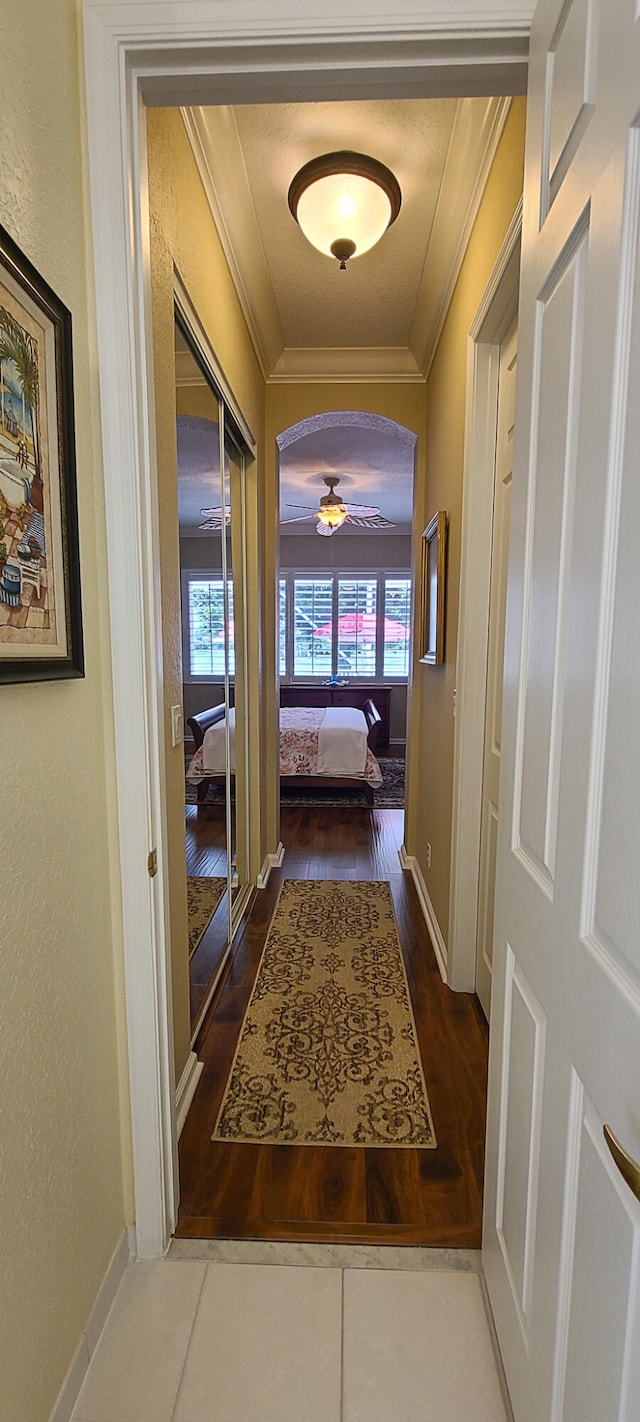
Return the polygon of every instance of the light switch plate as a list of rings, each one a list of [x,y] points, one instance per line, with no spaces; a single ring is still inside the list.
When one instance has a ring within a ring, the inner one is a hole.
[[[172,748],[182,743],[183,739],[183,724],[182,709],[181,705],[171,706],[171,738]]]

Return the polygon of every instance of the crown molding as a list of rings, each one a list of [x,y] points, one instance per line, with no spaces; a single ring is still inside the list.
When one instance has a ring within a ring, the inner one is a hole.
[[[178,0],[128,0],[84,0],[85,10],[96,16],[102,26],[124,42],[142,44],[152,27],[154,38],[170,39],[179,36],[182,44],[197,43],[214,36],[218,43],[246,34],[250,41],[276,39],[283,35],[310,39],[353,35],[365,40],[402,35],[412,38],[452,37],[457,40],[493,37],[516,40],[529,37],[536,0],[494,0],[487,4],[471,0],[404,0],[392,14],[387,0],[352,0],[347,13],[342,0],[325,0],[320,12],[314,0]]]
[[[282,352],[283,339],[276,302],[266,262],[233,110],[224,104],[207,108],[180,109],[180,113],[258,362],[265,380]]]
[[[361,348],[331,347],[309,348],[292,347],[284,349],[274,369],[267,379],[267,384],[326,382],[366,382],[375,381],[424,383],[424,377],[417,365],[412,353],[407,347],[365,347]]]
[[[181,115],[261,371],[267,383],[306,383],[316,381],[424,381],[430,370],[512,100],[508,98],[467,98],[459,100],[407,347],[347,348],[285,348],[276,300],[267,265],[233,110],[227,106],[181,110]]]
[[[206,378],[197,365],[193,356],[190,351],[178,350],[175,354],[175,387],[209,386]]]
[[[424,379],[428,376],[442,332],[498,146],[512,102],[512,98],[466,99],[459,100],[453,128],[409,338],[409,346]]]

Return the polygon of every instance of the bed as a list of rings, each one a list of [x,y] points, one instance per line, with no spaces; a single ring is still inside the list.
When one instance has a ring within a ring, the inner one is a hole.
[[[351,707],[280,707],[280,782],[282,786],[299,786],[331,788],[359,788],[370,805],[374,803],[374,790],[382,784],[382,774],[374,753],[381,722],[381,718],[373,701],[369,699],[362,709]],[[188,724],[193,734],[196,748],[187,771],[187,780],[197,784],[197,803],[204,802],[210,784],[223,783],[225,775],[226,744],[225,709],[222,705],[189,718]],[[229,736],[232,774],[234,769],[235,710],[231,708],[229,715]]]

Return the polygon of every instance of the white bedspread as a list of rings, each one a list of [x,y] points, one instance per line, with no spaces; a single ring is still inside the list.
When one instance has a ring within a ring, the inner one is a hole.
[[[324,716],[318,732],[318,774],[330,776],[362,776],[365,770],[367,755],[367,725],[363,710],[351,707],[327,707],[324,712]]]
[[[281,774],[304,773],[335,777],[365,778],[375,784],[381,783],[382,777],[376,761],[368,749],[366,719],[362,710],[348,706],[320,708],[312,710],[288,708],[281,712]],[[225,724],[223,718],[206,731],[201,752],[197,754],[188,770],[189,778],[194,780],[203,776],[225,774]],[[234,747],[235,733],[235,712],[232,707],[229,716],[231,771],[235,769]],[[291,764],[292,744],[298,764]],[[317,730],[313,731],[305,723],[313,721]],[[298,719],[301,727],[295,730]]]
[[[224,774],[226,766],[225,721],[223,717],[205,732],[202,749],[202,763],[203,771],[212,774]],[[231,708],[229,714],[230,765],[233,772],[235,769],[235,708]]]

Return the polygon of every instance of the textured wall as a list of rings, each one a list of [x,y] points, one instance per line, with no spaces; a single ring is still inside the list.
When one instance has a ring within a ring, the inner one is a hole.
[[[451,853],[454,724],[452,708],[456,669],[467,354],[468,332],[522,192],[524,152],[525,99],[514,99],[482,201],[427,384],[426,481],[423,506],[426,520],[440,508],[449,514],[445,665],[440,667],[422,666],[417,667],[415,753],[412,769],[422,788],[410,834],[409,852],[418,858],[445,942],[448,931]],[[425,849],[428,841],[432,845],[431,868],[427,870]]]
[[[0,687],[1,845],[0,939],[2,950],[0,985],[0,1306],[2,1350],[0,1413],[4,1422],[46,1422],[124,1223],[120,1130],[118,1052],[114,967],[120,1004],[120,957],[113,943],[116,856],[104,527],[92,289],[88,271],[88,227],[82,147],[77,12],[74,0],[30,0],[11,15],[0,44],[0,85],[3,141],[0,147],[0,220],[73,313],[79,511],[86,662],[85,680]]]

